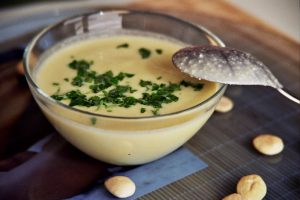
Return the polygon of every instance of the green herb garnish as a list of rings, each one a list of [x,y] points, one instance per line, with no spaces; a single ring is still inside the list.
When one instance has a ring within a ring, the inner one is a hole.
[[[158,109],[154,109],[156,110],[152,110],[150,111],[154,114],[152,115],[159,115],[158,111],[160,110]]]
[[[141,48],[138,50],[141,57],[143,59],[149,58],[151,54],[151,51],[149,49],[143,48]]]
[[[151,83],[153,82],[149,81],[140,80],[139,84],[141,87],[145,87],[150,86],[153,84]]]
[[[85,83],[83,82],[91,82],[95,77],[96,72],[89,70],[90,66],[93,64],[93,61],[87,62],[89,61],[83,60],[73,60],[72,62],[67,65],[72,69],[77,70],[77,74],[76,77],[74,77],[71,83],[72,85],[80,87]]]
[[[73,90],[71,91],[66,93],[65,96],[69,99],[70,99],[69,107],[70,106],[81,106],[90,107],[91,105],[88,100],[87,101],[86,95],[82,94],[79,90]]]
[[[73,60],[72,62],[67,65],[72,69],[74,69],[78,70],[78,69],[82,70],[86,70],[90,68],[90,65],[94,64],[93,63],[93,61],[87,62],[89,61],[83,60]]]
[[[98,106],[102,104],[102,99],[98,96],[93,96],[89,98],[88,101],[91,107],[92,106]]]
[[[193,88],[194,88],[195,91],[199,91],[203,88],[204,84],[200,83],[198,83],[194,84],[194,83],[183,80],[180,82],[180,85],[187,87],[189,87],[189,86]]]
[[[131,88],[133,87],[130,87],[129,92],[132,93],[136,92],[138,90]]]
[[[69,78],[64,78],[64,81],[69,82]]]
[[[179,83],[157,83],[147,80],[140,80],[139,85],[140,87],[145,88],[145,92],[143,92],[141,97],[135,97],[130,95],[138,90],[129,86],[129,82],[125,80],[127,85],[122,85],[119,83],[125,79],[128,79],[134,76],[134,74],[125,72],[120,72],[116,75],[111,71],[100,74],[90,69],[90,66],[94,63],[83,60],[72,60],[68,65],[71,69],[76,70],[76,75],[69,84],[80,87],[86,84],[94,94],[93,96],[87,96],[90,92],[83,94],[79,89],[69,91],[63,94],[59,94],[60,90],[58,89],[51,97],[58,101],[65,100],[69,102],[69,106],[77,106],[90,107],[94,106],[98,109],[105,108],[107,112],[112,112],[112,107],[117,106],[127,108],[139,104],[152,107],[151,112],[155,115],[159,115],[159,111],[163,106],[163,105],[178,101],[179,99],[175,92],[180,91],[182,86],[187,87],[191,87],[198,91],[203,88],[203,84],[195,84],[184,80]],[[139,112],[143,113],[146,112],[146,108],[142,107]],[[145,52],[150,51],[141,47]],[[58,83],[53,83],[53,85],[58,86]],[[161,80],[161,76],[156,79]],[[68,82],[68,78],[63,79]]]
[[[140,113],[145,113],[146,111],[146,109],[145,108],[141,108],[140,111]]]
[[[60,95],[55,94],[51,95],[52,98],[58,101],[60,101],[64,99],[64,95]]]
[[[157,54],[162,54],[163,50],[162,52],[162,49],[157,49],[155,50]]]
[[[124,43],[119,45],[115,48],[128,48],[129,46],[129,44],[128,43]]]
[[[53,82],[52,85],[56,87],[57,87],[57,89],[55,93],[55,95],[59,93],[61,89],[60,88],[60,84],[56,82]],[[59,99],[61,98],[59,97],[54,97]],[[57,100],[57,99],[56,98],[56,100]]]
[[[71,83],[72,85],[80,87],[83,85],[84,80],[81,78],[83,77],[77,76],[74,78],[73,79]]]
[[[114,76],[112,72],[113,71],[108,71],[103,74],[102,74],[95,76],[94,80],[94,84],[89,86],[91,90],[95,93],[97,93],[110,87],[113,85],[118,85],[119,81],[121,81],[125,78],[130,78],[134,76],[134,74],[127,73],[121,72],[118,75]]]
[[[141,95],[143,95],[139,102],[144,105],[153,106],[151,107],[157,108],[161,108],[163,103],[169,103],[178,101],[179,98],[173,94],[176,91],[180,91],[180,86],[181,85],[172,83],[166,84],[160,84],[152,83],[151,81],[147,81],[141,80],[139,84],[143,87],[149,88],[150,85],[151,87],[151,93],[146,92]]]

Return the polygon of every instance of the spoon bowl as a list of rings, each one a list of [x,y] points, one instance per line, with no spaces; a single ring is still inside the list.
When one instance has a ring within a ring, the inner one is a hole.
[[[282,85],[272,73],[265,64],[250,54],[236,49],[226,47],[214,46],[195,46],[191,47],[188,47],[181,49],[174,54],[172,58],[173,64],[183,72],[195,78],[226,84],[239,85],[256,85],[269,86],[275,88],[283,95],[296,103],[300,104],[300,100],[289,94],[284,90]]]

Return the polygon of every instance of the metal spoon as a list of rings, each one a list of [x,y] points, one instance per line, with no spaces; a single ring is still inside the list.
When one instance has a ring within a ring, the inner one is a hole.
[[[300,104],[300,100],[294,97],[283,90],[283,86],[271,72],[266,65],[248,53],[227,47],[209,46],[195,46],[181,49],[174,54],[172,58],[173,64],[183,72],[193,77],[200,79],[227,84],[240,85],[256,85],[269,86],[275,88],[283,95],[289,99],[299,104]]]

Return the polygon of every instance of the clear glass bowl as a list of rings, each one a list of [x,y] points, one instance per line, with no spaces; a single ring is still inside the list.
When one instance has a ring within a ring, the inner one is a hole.
[[[146,12],[121,10],[114,11],[100,11],[93,13],[77,16],[64,20],[56,24],[49,26],[36,36],[28,46],[24,56],[25,74],[32,93],[36,101],[45,115],[52,124],[63,137],[79,149],[89,155],[95,158],[108,163],[119,165],[133,165],[146,163],[162,157],[168,154],[184,144],[188,140],[201,128],[212,114],[216,105],[226,89],[226,85],[219,84],[219,90],[203,102],[193,107],[174,113],[156,116],[140,117],[125,117],[109,116],[87,112],[63,104],[54,100],[39,88],[34,78],[34,73],[40,61],[45,57],[45,52],[60,43],[67,40],[85,37],[88,35],[111,34],[132,31],[138,31],[154,33],[167,36],[181,41],[189,45],[205,45],[209,44],[214,45],[224,46],[221,40],[204,28],[176,18],[162,14]],[[91,121],[96,121],[96,125],[92,125]]]

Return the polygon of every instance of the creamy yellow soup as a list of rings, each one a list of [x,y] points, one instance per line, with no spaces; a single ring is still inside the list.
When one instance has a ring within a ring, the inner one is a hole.
[[[171,83],[181,87],[172,93],[174,101],[162,103],[160,109],[154,106],[137,103],[128,107],[123,107],[119,105],[95,106],[90,107],[75,105],[78,109],[103,115],[93,115],[72,110],[52,102],[38,101],[40,107],[54,127],[72,144],[87,154],[95,158],[108,163],[120,165],[132,165],[141,164],[155,160],[177,149],[195,134],[204,124],[214,111],[214,107],[224,91],[215,94],[219,86],[215,83],[193,79],[185,75],[172,65],[171,58],[173,53],[183,46],[178,43],[167,40],[141,36],[113,36],[105,38],[89,39],[69,44],[62,44],[60,48],[51,49],[44,54],[44,58],[35,74],[35,79],[40,88],[50,96],[57,95],[63,96],[73,90],[78,90],[87,99],[97,95],[101,98],[116,86],[114,85],[105,89],[106,92],[100,91],[95,93],[90,87],[94,82],[84,82],[80,87],[73,84],[73,78],[77,75],[77,71],[67,66],[74,60],[84,60],[90,63],[90,69],[99,75],[111,70],[114,76],[122,72],[134,75],[118,82],[118,85],[129,86],[135,91],[123,93],[140,100],[144,93],[153,93],[152,87],[141,87],[141,80],[148,81],[152,83],[169,85]],[[202,85],[200,89],[196,87],[187,86],[180,84],[182,80],[195,86]],[[192,107],[209,98],[212,98],[204,104],[193,109],[187,109]],[[67,105],[71,103],[70,99],[63,98],[58,100]],[[144,54],[139,51],[143,47],[152,53]],[[155,114],[153,110],[159,110]],[[178,112],[186,109],[184,112]]]
[[[71,84],[72,80],[76,75],[76,70],[69,68],[68,64],[74,60],[80,60],[93,61],[89,69],[101,74],[111,70],[116,75],[121,72],[129,73],[135,76],[123,79],[117,85],[127,85],[136,90],[132,93],[126,93],[127,96],[131,96],[139,100],[145,92],[152,93],[151,88],[141,87],[140,84],[141,80],[159,84],[167,84],[171,83],[178,84],[183,80],[196,84],[203,84],[203,88],[196,92],[194,87],[190,87],[180,86],[180,90],[173,93],[179,100],[169,103],[163,103],[161,108],[157,109],[150,105],[145,105],[138,103],[128,108],[112,104],[107,107],[101,106],[92,106],[88,107],[79,105],[73,107],[95,113],[116,116],[128,116],[132,117],[153,115],[153,111],[158,110],[157,114],[163,114],[172,113],[183,110],[196,105],[203,101],[217,91],[217,84],[210,82],[191,78],[181,72],[171,62],[172,54],[182,47],[181,45],[165,40],[141,36],[114,36],[106,38],[91,39],[72,44],[58,50],[47,58],[42,63],[36,75],[37,84],[49,95],[58,94],[64,94],[72,90],[78,90],[88,98],[97,95],[103,99],[103,93],[100,91],[95,93],[89,88],[94,82],[86,83],[79,87]],[[147,58],[143,58],[139,51],[142,47],[150,52]],[[66,104],[70,103],[70,99],[65,99],[61,101]],[[115,86],[106,89],[107,92]]]

